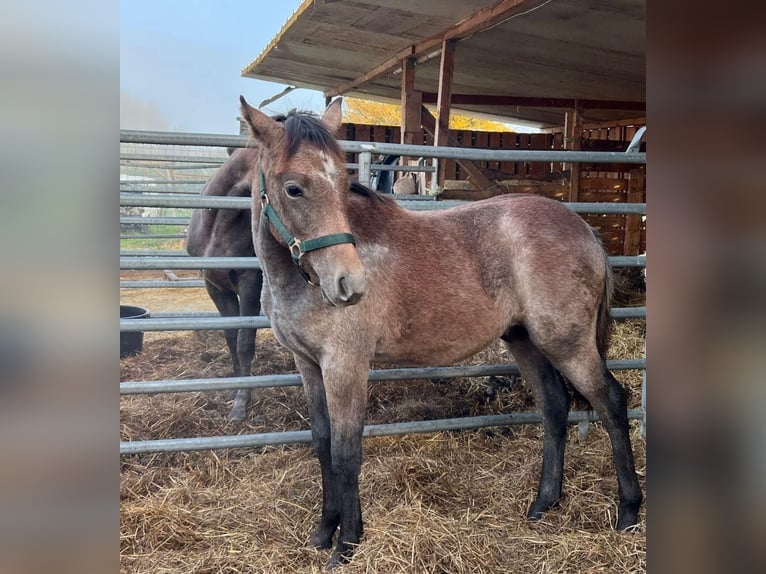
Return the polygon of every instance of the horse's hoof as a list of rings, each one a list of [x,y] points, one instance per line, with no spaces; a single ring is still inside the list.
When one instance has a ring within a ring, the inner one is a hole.
[[[309,540],[308,545],[314,548],[319,548],[323,550],[332,547],[332,535],[324,538],[314,533]]]
[[[346,552],[345,553],[335,551],[332,556],[325,566],[326,570],[330,571],[349,562],[351,558],[350,553]]]
[[[527,515],[527,519],[531,521],[536,521],[542,519],[545,513],[552,508],[558,506],[559,501],[548,502],[537,500],[531,505],[528,511]]]
[[[246,408],[244,405],[235,405],[232,409],[228,417],[231,422],[241,422],[245,420],[247,415]]]
[[[330,560],[326,565],[326,570],[331,570],[341,565],[346,564],[351,560],[355,548],[358,543],[342,542],[338,542]]]
[[[308,546],[317,548],[322,549],[329,549],[332,545],[333,537],[335,530],[331,531],[329,534],[321,530],[317,530],[317,531],[313,533],[308,542]]]
[[[623,509],[619,509],[617,523],[615,528],[619,531],[624,531],[629,530],[638,523],[638,508]]]

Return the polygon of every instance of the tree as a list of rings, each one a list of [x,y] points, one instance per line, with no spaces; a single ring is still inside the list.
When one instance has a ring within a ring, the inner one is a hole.
[[[401,105],[389,104],[375,101],[352,98],[345,98],[343,118],[345,122],[352,123],[379,125],[399,125],[401,120]]]
[[[376,125],[401,125],[401,106],[397,104],[389,104],[375,101],[352,98],[344,98],[344,112],[343,117],[345,122]],[[463,115],[451,114],[450,119],[450,129],[461,130],[507,132],[514,131],[502,123]],[[431,112],[435,115],[435,108],[427,106]]]

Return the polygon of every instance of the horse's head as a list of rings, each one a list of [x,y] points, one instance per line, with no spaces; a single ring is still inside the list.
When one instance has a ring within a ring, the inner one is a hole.
[[[294,260],[309,282],[319,286],[326,301],[333,305],[343,306],[357,303],[366,290],[366,275],[351,235],[346,211],[349,186],[344,157],[334,136],[341,124],[341,100],[337,99],[328,106],[321,119],[310,114],[290,112],[281,123],[251,107],[241,96],[241,111],[260,150],[260,159],[251,176],[254,201],[259,200],[254,191],[259,190],[262,204],[262,224],[268,224],[275,239],[291,251]]]

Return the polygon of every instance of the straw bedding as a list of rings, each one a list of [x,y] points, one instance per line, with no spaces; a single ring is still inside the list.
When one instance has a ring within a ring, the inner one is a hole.
[[[579,441],[575,427],[570,429],[566,461],[564,495],[561,505],[536,524],[528,522],[524,515],[536,492],[542,445],[542,428],[535,425],[366,439],[360,489],[366,532],[352,562],[339,571],[353,573],[645,572],[645,510],[634,533],[616,533],[610,526],[616,511],[616,485],[609,441],[601,425],[595,424],[585,442]],[[331,551],[305,547],[321,506],[319,466],[308,444],[275,447],[125,456],[121,460],[121,572],[270,573],[320,572]],[[226,418],[231,404],[228,392],[189,393],[121,397],[121,440],[137,440],[309,429],[302,388],[255,390],[247,422],[230,424]],[[520,380],[489,378],[405,381],[370,384],[368,423],[377,423],[535,410],[533,402]],[[146,380],[228,376],[231,368],[223,334],[214,332],[146,333],[143,353],[121,361],[121,380]],[[151,310],[211,310],[205,294],[198,290],[152,290],[121,292],[122,303],[143,305]],[[259,332],[253,374],[295,372],[291,355],[277,344],[269,330]],[[609,356],[613,358],[641,357],[644,338],[644,320],[618,322]],[[645,442],[633,421],[631,431],[640,480],[645,488]],[[640,405],[641,372],[615,373],[631,392],[630,407]],[[495,363],[510,360],[500,344],[471,359],[470,363]]]

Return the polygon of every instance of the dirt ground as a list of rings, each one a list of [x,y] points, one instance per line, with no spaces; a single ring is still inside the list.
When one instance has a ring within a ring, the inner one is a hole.
[[[542,428],[532,425],[366,439],[361,488],[365,535],[353,561],[339,572],[360,573],[643,572],[646,558],[645,509],[634,532],[617,534],[610,526],[616,514],[616,484],[608,438],[599,424],[593,424],[587,439],[581,443],[573,426],[569,432],[563,500],[540,523],[529,523],[524,515],[536,491],[542,446]],[[125,456],[121,458],[121,572],[252,572],[275,573],[320,572],[330,552],[304,546],[321,508],[319,466],[308,444],[275,447]],[[123,396],[120,405],[121,440],[137,440],[269,432],[309,429],[305,400],[300,386],[255,391],[247,420],[237,424],[226,419],[231,403],[229,392],[218,392]],[[534,403],[520,380],[501,377],[468,379],[399,381],[370,384],[368,424],[535,410]],[[141,354],[121,361],[121,381],[223,377],[231,374],[230,358],[220,331],[146,333]],[[159,311],[215,311],[202,289],[122,290],[121,302]],[[259,331],[253,374],[296,372],[290,354],[277,344],[269,330]],[[631,320],[617,323],[609,358],[642,357],[645,321]],[[641,371],[616,372],[631,394],[629,407],[640,406]],[[645,441],[634,421],[631,432],[640,480],[645,488]],[[466,363],[500,363],[511,359],[499,343]],[[162,278],[162,272],[123,273],[123,278]],[[176,273],[190,278],[197,272]]]

